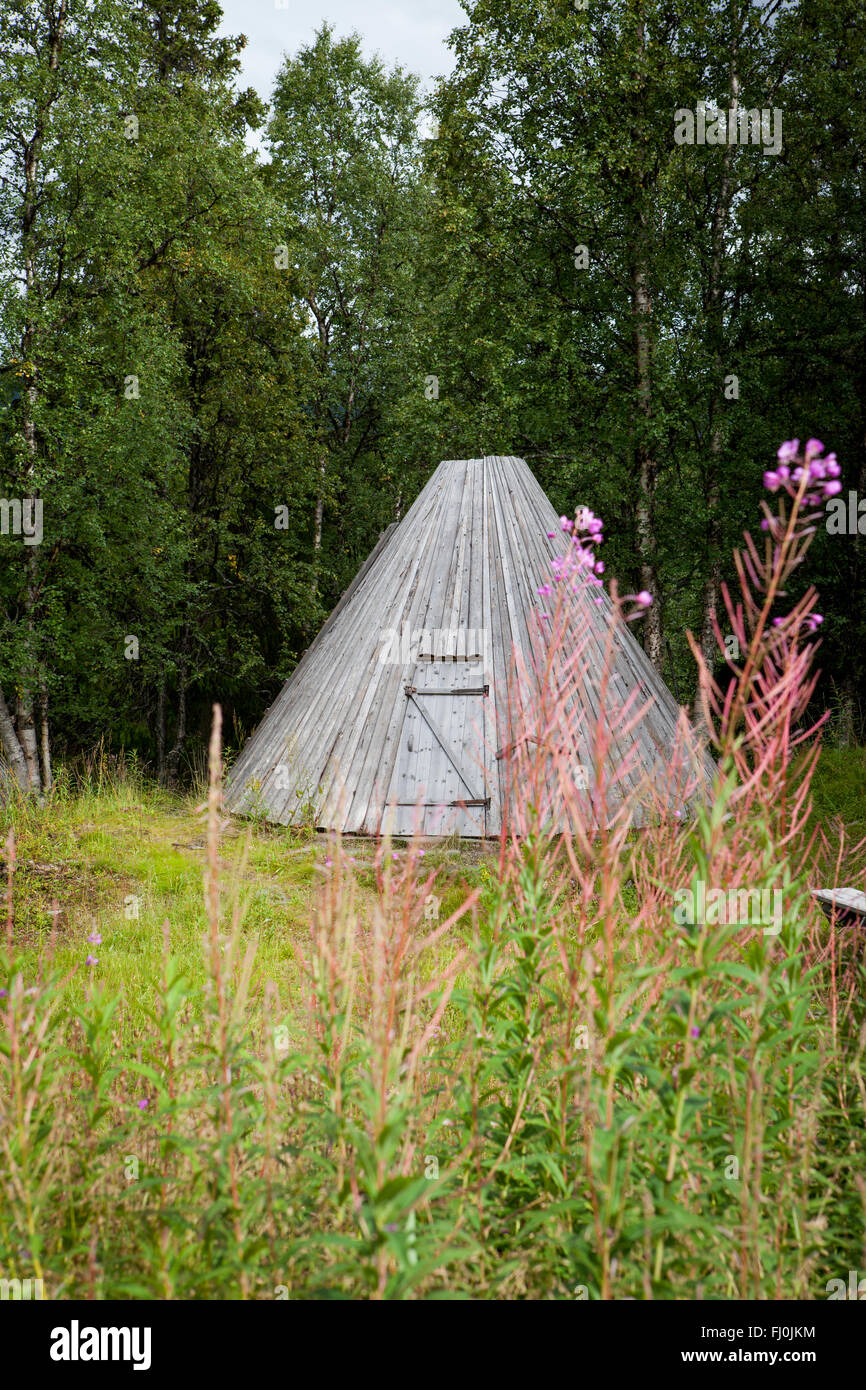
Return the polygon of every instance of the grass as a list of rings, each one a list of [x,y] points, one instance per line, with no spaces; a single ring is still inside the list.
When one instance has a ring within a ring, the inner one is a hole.
[[[18,962],[33,972],[55,929],[54,962],[68,980],[68,998],[74,997],[88,971],[83,963],[90,953],[98,956],[101,981],[109,991],[122,990],[132,1017],[156,987],[162,966],[162,925],[170,923],[172,950],[194,988],[202,988],[208,969],[201,949],[206,826],[199,795],[169,794],[143,779],[105,781],[101,788],[58,797],[42,808],[6,816],[6,827],[14,826],[18,867],[14,881],[13,904]],[[329,848],[325,837],[305,835],[265,824],[234,821],[224,827],[221,849],[221,871],[235,884],[242,904],[242,938],[258,941],[254,996],[267,980],[274,983],[281,1005],[292,1009],[300,1004],[300,982],[294,963],[297,950],[306,943]],[[439,915],[449,915],[483,876],[488,856],[470,845],[459,851],[432,846],[425,851],[430,867],[438,873]],[[359,838],[350,847],[360,904],[368,907],[375,899],[374,844]],[[94,929],[103,937],[97,951],[87,941]],[[394,853],[405,852],[405,842],[395,842]]]
[[[459,846],[341,841],[223,819],[219,711],[215,714],[205,806],[164,796],[137,775],[91,764],[83,787],[63,775],[49,805],[7,807],[5,933],[0,965],[0,1274],[44,1280],[51,1298],[824,1299],[866,1265],[866,973],[863,925],[823,916],[809,888],[866,880],[862,809],[863,752],[819,752],[819,725],[809,726],[812,591],[786,616],[770,620],[785,577],[804,555],[811,533],[793,514],[769,520],[778,543],[740,567],[743,604],[724,602],[744,656],[727,703],[696,652],[719,767],[709,797],[703,794],[685,726],[660,776],[623,794],[629,712],[602,698],[607,714],[590,732],[594,785],[578,788],[567,751],[578,744],[587,651],[562,637],[563,586],[528,706],[513,708],[508,833],[492,856]],[[688,909],[712,894],[779,905],[773,917]],[[639,797],[646,823],[632,829]]]
[[[51,937],[53,903],[58,906],[55,955],[58,966],[72,978],[79,977],[90,948],[86,939],[95,926],[103,937],[99,955],[102,978],[109,988],[134,982],[144,991],[153,987],[161,967],[161,927],[169,921],[173,946],[190,978],[201,985],[206,969],[201,953],[202,885],[206,847],[201,795],[168,794],[145,780],[133,779],[59,798],[40,810],[6,818],[15,828],[19,869],[15,879],[14,908],[19,959],[36,961]],[[224,832],[222,855],[226,875],[234,876],[247,839],[243,884],[243,936],[257,935],[258,977],[275,981],[286,1006],[299,1004],[299,981],[290,968],[297,948],[306,942],[329,845],[322,836],[309,836],[265,824],[232,821]],[[813,780],[814,810],[810,828],[819,825],[831,830],[838,818],[854,840],[866,830],[866,750],[824,747]],[[454,912],[470,890],[496,882],[495,854],[468,843],[457,849],[433,845],[425,849],[426,867],[438,875],[439,914],[444,918]],[[374,845],[368,840],[346,841],[361,901],[375,902]],[[624,885],[623,903],[634,912],[638,905],[634,885]],[[393,853],[405,853],[407,841],[394,841]]]
[[[866,832],[866,748],[858,747],[847,748],[823,747],[812,786],[814,806],[814,824],[830,828],[837,819],[841,821],[852,839],[861,838]]]
[[[727,1236],[767,1217],[763,1190],[755,1217],[733,1209],[725,1171],[749,1159],[729,1109],[738,1085],[729,1036],[716,1051],[712,1088],[696,1110],[703,1158],[686,1166],[709,1209],[683,1225],[684,1195],[651,1178],[666,1152],[676,1166],[699,1136],[671,1106],[677,1092],[648,1059],[651,1050],[669,1071],[683,1050],[677,1012],[642,1019],[640,978],[649,954],[666,954],[658,935],[630,931],[646,904],[633,834],[618,857],[616,979],[633,1020],[624,1053],[622,1019],[603,1022],[604,990],[581,1016],[607,1035],[588,1046],[585,1022],[567,1062],[579,1104],[560,1106],[561,1028],[576,983],[564,961],[581,962],[585,1007],[604,960],[604,884],[556,909],[557,867],[542,853],[534,879],[525,853],[505,872],[495,856],[475,849],[328,841],[258,824],[223,823],[219,846],[196,797],[171,797],[137,779],[11,813],[19,867],[13,878],[14,962],[7,1023],[55,1035],[51,1053],[60,1074],[18,1072],[19,1090],[30,1097],[32,1133],[20,1131],[5,1155],[35,1189],[31,1217],[12,1183],[0,1203],[3,1277],[44,1277],[53,1297],[656,1297],[736,1297],[744,1277]],[[812,1296],[862,1258],[864,1202],[859,1157],[864,1117],[856,1102],[863,1042],[845,1060],[829,1058],[826,968],[821,965],[797,1044],[805,1086],[795,1145],[763,1139],[761,1158],[801,1222],[795,1259],[788,1228],[775,1261],[759,1256],[748,1289],[754,1296]],[[582,1150],[586,1119],[599,1106],[634,1131],[621,1152]],[[845,819],[850,806],[830,749],[817,775],[828,814]],[[576,1079],[593,1058],[602,1065],[611,1044],[623,1054],[599,1095]],[[206,891],[212,870],[225,889],[218,919],[208,922]],[[381,1029],[383,1008],[406,1032],[393,1056]],[[423,915],[431,887],[438,898],[436,923],[457,916],[444,933]],[[45,1171],[27,1155],[40,1136],[54,1157]],[[726,1012],[709,974],[703,1013]],[[417,1035],[435,1034],[432,1056],[411,1058]],[[567,1208],[574,1185],[585,1186],[580,1221]],[[728,1262],[701,1247],[706,1223]],[[862,1012],[855,1004],[840,1031],[848,1038]],[[638,1202],[656,1209],[654,1223],[641,1222]],[[644,1248],[661,1222],[665,1243]],[[219,1085],[220,1048],[231,1080]],[[534,939],[525,936],[530,899]],[[774,966],[760,967],[768,987]]]

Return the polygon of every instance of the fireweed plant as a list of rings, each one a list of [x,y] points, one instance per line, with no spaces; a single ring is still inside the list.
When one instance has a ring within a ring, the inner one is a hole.
[[[51,1297],[107,1298],[826,1298],[828,1281],[864,1267],[864,1039],[862,938],[814,907],[809,888],[862,880],[865,848],[807,828],[821,721],[807,720],[819,617],[813,588],[792,600],[788,585],[807,554],[822,500],[838,491],[838,463],[813,440],[786,442],[765,482],[777,505],[763,504],[762,536],[734,554],[739,591],[722,590],[727,627],[739,640],[722,685],[692,643],[700,674],[702,747],[683,714],[674,755],[647,778],[637,764],[634,733],[652,711],[638,694],[618,702],[613,664],[620,625],[638,619],[653,598],[604,591],[601,521],[586,510],[560,522],[561,552],[541,588],[531,664],[513,670],[507,712],[490,755],[505,761],[505,821],[496,856],[480,870],[480,883],[431,922],[426,907],[442,876],[418,840],[400,847],[383,838],[361,874],[358,853],[335,837],[321,857],[318,908],[297,958],[302,986],[288,1003],[281,979],[264,978],[244,915],[245,848],[228,877],[223,868],[220,715],[215,709],[205,818],[206,857],[200,982],[183,968],[166,921],[159,976],[129,983],[147,1005],[146,1024],[100,982],[101,933],[94,930],[72,974],[57,967],[57,927],[38,952],[18,944],[14,910],[15,834],[6,843],[5,933],[0,972],[0,1274],[44,1279]],[[743,898],[775,905],[755,921],[724,906]],[[588,601],[605,609],[602,639],[579,621]]]

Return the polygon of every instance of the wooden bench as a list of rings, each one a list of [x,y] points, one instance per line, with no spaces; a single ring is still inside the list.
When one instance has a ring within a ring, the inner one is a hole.
[[[847,925],[866,924],[866,893],[850,888],[812,890],[812,895],[819,903],[827,916],[832,917],[835,910],[836,920]]]

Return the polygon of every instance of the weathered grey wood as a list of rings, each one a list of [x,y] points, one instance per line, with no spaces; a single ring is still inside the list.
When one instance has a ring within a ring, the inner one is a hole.
[[[537,586],[550,579],[550,561],[566,547],[556,514],[528,467],[519,459],[499,456],[441,463],[401,523],[390,528],[351,584],[240,755],[226,790],[229,808],[243,814],[256,797],[272,820],[297,823],[310,796],[318,826],[374,834],[388,822],[395,833],[496,835],[502,823],[507,766],[494,752],[510,743],[507,690],[517,647],[526,666],[525,699],[535,698],[532,652],[544,642]],[[634,737],[613,737],[611,765],[635,747],[638,755],[622,790],[647,780],[664,785],[679,711],[626,625],[615,636],[610,698],[617,704],[632,696],[650,707]],[[575,601],[573,651],[583,651],[584,687],[577,699],[581,724],[573,757],[587,761],[596,721],[605,720],[600,681],[612,604],[601,587]],[[402,651],[399,636],[405,623],[409,635],[427,632],[420,650]],[[383,661],[383,632],[391,628],[398,636],[394,661]],[[569,669],[569,650],[556,657],[558,673]],[[548,788],[555,790],[557,773],[551,759]],[[406,686],[416,687],[417,696],[407,699]],[[484,652],[474,651],[485,632]]]
[[[428,726],[438,744],[448,759],[467,791],[470,798],[475,801],[482,800],[468,780],[466,774],[462,768],[460,758],[454,754],[449,746],[450,740],[449,735],[443,731],[430,710],[423,701],[413,695],[409,697],[419,711],[422,718]]]
[[[813,890],[812,894],[819,902],[828,916],[835,910],[838,915],[854,914],[859,917],[866,919],[866,893],[852,888],[837,888]]]
[[[414,684],[423,687],[430,681],[430,662],[420,661],[410,651],[408,660],[399,667],[402,697],[382,712],[386,728],[387,768],[394,768],[389,779],[387,775],[376,782],[374,799],[370,802],[369,819],[378,830],[382,823],[382,811],[375,808],[393,802],[401,808],[387,813],[387,819],[396,834],[424,833],[428,813],[421,808],[432,796],[434,749],[435,741],[417,709],[405,698],[405,684]],[[434,510],[427,512],[419,507],[420,521],[419,534],[413,540],[424,560],[406,597],[404,616],[410,635],[439,627],[441,615],[441,589],[451,568],[443,565],[441,553],[450,553],[452,525],[456,523],[457,511],[449,484],[450,471],[439,469],[431,482],[439,481]]]

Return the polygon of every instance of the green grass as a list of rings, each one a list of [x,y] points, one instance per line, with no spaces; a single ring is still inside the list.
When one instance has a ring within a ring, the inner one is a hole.
[[[24,962],[46,946],[52,927],[52,901],[58,902],[56,961],[63,972],[78,980],[89,970],[84,963],[89,953],[99,957],[99,976],[109,990],[120,989],[132,1013],[148,999],[161,970],[162,923],[170,924],[172,947],[195,986],[204,981],[202,945],[204,825],[194,797],[170,797],[153,787],[122,788],[60,801],[18,820],[16,827],[18,865],[14,897],[16,940]],[[246,871],[238,884],[244,903],[242,936],[259,938],[259,973],[290,992],[296,979],[291,967],[294,944],[307,935],[318,865],[326,851],[321,839],[299,843],[295,836],[268,828],[235,824],[227,827],[222,846],[227,881],[236,877],[245,840],[250,838]],[[97,947],[87,941],[94,929],[103,939]]]
[[[836,818],[841,819],[855,841],[866,834],[866,748],[841,749],[832,747],[823,747],[812,786],[813,800],[813,820],[828,829]]]
[[[58,903],[56,962],[73,981],[88,973],[84,962],[91,953],[99,958],[99,976],[109,990],[121,989],[133,1016],[152,993],[161,971],[162,924],[169,922],[172,948],[195,988],[202,985],[206,974],[202,950],[203,879],[206,829],[198,796],[172,796],[155,787],[138,784],[62,799],[14,818],[19,870],[15,878],[14,907],[19,958],[34,961],[51,936],[53,901]],[[274,981],[286,1008],[298,1004],[296,948],[306,945],[318,885],[329,850],[327,838],[253,822],[231,821],[224,831],[220,855],[227,885],[231,883],[242,897],[241,941],[257,940],[256,982]],[[442,920],[456,910],[469,890],[490,879],[491,852],[469,844],[461,850],[432,846],[425,851],[425,872],[435,872]],[[375,898],[374,844],[359,838],[345,844],[354,860],[362,907]],[[97,948],[87,941],[94,929],[103,937]]]
[[[854,939],[841,940],[832,978],[822,957],[812,970],[801,895],[778,942],[708,929],[688,940],[653,906],[632,858],[639,836],[596,865],[585,894],[551,897],[547,847],[521,846],[500,876],[498,853],[475,845],[393,846],[382,861],[369,841],[345,840],[345,891],[328,900],[329,861],[341,852],[323,837],[229,820],[218,845],[222,913],[209,926],[205,895],[207,828],[198,796],[173,797],[137,779],[70,792],[64,780],[50,804],[6,811],[15,831],[14,954],[4,1017],[17,1042],[0,1055],[11,1077],[0,1161],[14,1178],[0,1179],[0,1274],[46,1277],[51,1297],[269,1297],[286,1287],[293,1297],[575,1297],[695,1297],[821,1297],[826,1280],[856,1266],[866,1227],[862,1186],[863,990],[837,987],[840,965],[862,986]],[[839,816],[857,839],[866,755],[825,751],[815,783],[815,801],[828,831]],[[441,923],[477,892],[477,903],[443,936],[427,944],[424,902],[431,874]],[[732,819],[726,833],[748,853],[762,829]],[[448,1002],[423,1049],[412,1052],[441,999]],[[600,915],[604,882],[614,882],[613,913]],[[728,1178],[734,1156],[745,1176]]]
[[[138,780],[51,801],[46,807],[6,816],[16,829],[18,866],[14,899],[16,939],[25,960],[46,946],[52,927],[52,903],[59,904],[56,960],[71,978],[81,978],[88,953],[99,955],[101,976],[108,988],[124,989],[134,1010],[136,999],[146,998],[160,974],[163,922],[170,924],[172,948],[197,988],[205,975],[201,945],[206,825],[200,795],[177,796]],[[287,1008],[297,1003],[296,948],[306,942],[328,844],[326,838],[259,823],[232,821],[226,826],[221,851],[227,880],[236,878],[242,853],[246,852],[246,868],[239,888],[243,902],[242,938],[258,940],[257,979],[274,981]],[[866,748],[843,750],[823,748],[813,784],[813,821],[829,830],[838,816],[855,839],[866,833]],[[423,873],[435,873],[442,920],[454,912],[471,889],[482,888],[482,902],[490,903],[496,879],[497,846],[429,844],[425,850]],[[369,840],[346,840],[362,900],[375,898],[374,846]],[[626,883],[622,900],[634,911],[637,901],[634,886]],[[95,928],[103,938],[97,951],[86,940]],[[404,852],[406,842],[394,841],[395,852]]]

